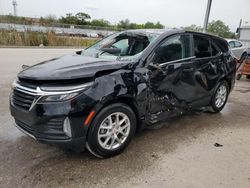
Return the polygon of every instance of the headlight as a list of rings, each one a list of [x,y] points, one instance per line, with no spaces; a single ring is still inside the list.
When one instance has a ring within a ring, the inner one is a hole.
[[[46,87],[44,86],[40,87],[40,92],[38,93],[41,93],[42,97],[39,101],[40,102],[57,102],[64,101],[72,99],[82,92],[90,88],[93,84],[93,82],[89,82],[81,85],[71,86],[50,86]]]
[[[61,92],[59,91],[65,92],[69,91],[69,92],[77,90],[85,90],[92,86],[94,82],[91,82],[83,84],[79,85],[75,85],[63,86],[42,86],[39,88],[43,91],[54,92]]]
[[[57,102],[64,101],[72,99],[80,93],[70,93],[68,94],[62,94],[52,95],[44,96],[38,101],[41,102]]]

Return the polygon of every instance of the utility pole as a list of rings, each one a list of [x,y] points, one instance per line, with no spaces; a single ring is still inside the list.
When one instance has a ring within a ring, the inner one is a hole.
[[[208,0],[207,5],[207,7],[204,21],[203,32],[206,33],[207,29],[208,22],[211,8],[212,0]]]
[[[13,0],[12,5],[13,5],[14,15],[15,16],[17,16],[17,4],[16,0]]]

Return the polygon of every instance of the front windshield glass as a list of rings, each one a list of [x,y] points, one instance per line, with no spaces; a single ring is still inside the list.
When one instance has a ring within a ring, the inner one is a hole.
[[[160,34],[158,33],[151,33],[144,31],[124,31],[126,32],[121,32],[113,34],[107,37],[93,45],[82,52],[82,55],[87,56],[105,59],[115,60],[126,61],[132,61],[137,59],[148,45],[157,38]]]

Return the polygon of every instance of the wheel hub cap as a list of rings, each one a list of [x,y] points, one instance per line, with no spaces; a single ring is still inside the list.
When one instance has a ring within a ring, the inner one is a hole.
[[[215,104],[217,108],[221,108],[225,103],[227,96],[227,89],[225,85],[221,85],[217,91],[215,100]]]
[[[101,124],[98,131],[98,142],[103,149],[111,150],[115,149],[121,146],[126,140],[129,134],[130,130],[130,121],[127,115],[121,112],[117,112],[111,114],[104,119]]]

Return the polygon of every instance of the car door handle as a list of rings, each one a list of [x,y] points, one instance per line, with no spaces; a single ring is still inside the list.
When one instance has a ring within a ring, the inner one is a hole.
[[[191,67],[187,67],[183,69],[183,72],[193,72],[194,70],[195,69]]]

